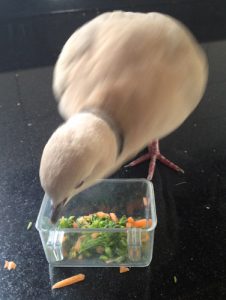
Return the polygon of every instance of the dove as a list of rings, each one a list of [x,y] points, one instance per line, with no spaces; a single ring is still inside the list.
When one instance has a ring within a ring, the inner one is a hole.
[[[161,155],[158,146],[158,140],[168,135],[179,127],[194,110],[202,99],[208,78],[208,63],[204,52],[191,32],[179,21],[167,15],[155,12],[147,13],[137,13],[117,11],[102,14],[76,30],[64,45],[56,63],[53,74],[53,91],[58,104],[58,109],[65,122],[57,128],[48,141],[44,148],[40,164],[40,181],[44,190],[52,200],[52,223],[56,222],[62,209],[73,196],[93,185],[99,179],[108,177],[148,145],[149,153],[138,161],[132,162],[130,166],[152,157],[149,170],[149,180],[153,175],[156,158],[179,171],[183,171]]]

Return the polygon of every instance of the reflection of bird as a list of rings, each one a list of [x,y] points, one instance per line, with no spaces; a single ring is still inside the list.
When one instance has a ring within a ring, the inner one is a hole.
[[[52,199],[55,210],[52,220],[56,221],[56,213],[72,196],[93,184],[97,178],[102,178],[109,175],[131,158],[149,143],[165,136],[178,127],[188,116],[198,104],[203,94],[207,79],[207,62],[204,54],[193,37],[183,25],[170,17],[157,13],[142,14],[138,13],[113,12],[104,14],[96,18],[75,32],[66,43],[55,67],[53,87],[55,95],[59,102],[59,112],[67,121],[53,133],[44,149],[40,169],[41,184]]]

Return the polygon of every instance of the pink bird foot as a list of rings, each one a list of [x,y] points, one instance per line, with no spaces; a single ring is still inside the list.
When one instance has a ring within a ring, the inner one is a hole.
[[[154,173],[156,165],[156,160],[158,160],[165,165],[170,168],[178,172],[184,173],[184,170],[169,160],[160,153],[159,148],[159,144],[158,140],[154,140],[148,147],[148,153],[143,155],[130,163],[124,167],[130,167],[135,166],[145,161],[150,159],[149,170],[147,179],[150,180],[152,180]]]

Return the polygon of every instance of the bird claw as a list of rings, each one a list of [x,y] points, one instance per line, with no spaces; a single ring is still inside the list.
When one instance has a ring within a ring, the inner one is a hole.
[[[149,159],[151,160],[149,166],[149,172],[147,178],[150,182],[152,180],[154,173],[156,165],[156,160],[158,160],[163,164],[172,169],[183,174],[185,173],[183,169],[182,169],[178,166],[169,160],[161,154],[159,150],[159,146],[158,141],[153,141],[148,147],[148,153],[143,155],[123,167],[132,167],[137,165]]]

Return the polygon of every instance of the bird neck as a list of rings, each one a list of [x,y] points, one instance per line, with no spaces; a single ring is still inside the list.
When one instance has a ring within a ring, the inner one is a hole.
[[[79,113],[88,113],[93,115],[105,122],[106,124],[114,134],[117,142],[118,151],[118,155],[119,157],[123,150],[124,140],[124,136],[122,130],[119,125],[109,113],[100,109],[94,108],[92,108],[88,107],[90,108],[85,108]]]
[[[71,133],[70,137],[73,141],[72,145],[77,149],[75,149],[77,153],[87,153],[87,157],[96,161],[101,165],[109,163],[113,165],[118,157],[118,143],[116,135],[112,129],[104,119],[99,117],[92,113],[86,112],[85,111],[82,113],[77,113],[66,122],[68,128],[71,128]]]

